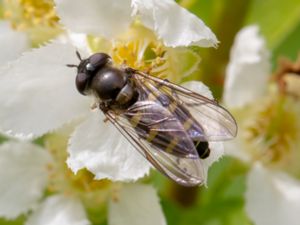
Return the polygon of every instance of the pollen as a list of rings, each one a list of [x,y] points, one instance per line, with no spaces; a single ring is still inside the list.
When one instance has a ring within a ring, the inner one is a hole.
[[[249,114],[251,114],[243,126],[245,131],[243,135],[245,142],[251,147],[252,155],[255,160],[259,160],[267,164],[274,166],[286,167],[294,162],[295,156],[299,150],[295,144],[299,142],[300,134],[300,126],[298,118],[300,112],[298,105],[294,102],[295,100],[289,97],[277,93],[257,103],[257,107]]]
[[[112,58],[114,63],[119,66],[126,66],[145,72],[149,74],[163,79],[167,78],[171,80],[169,75],[171,70],[169,61],[170,59],[167,54],[168,48],[163,45],[161,41],[157,39],[153,32],[139,24],[133,24],[126,32],[120,35],[110,42],[98,37],[90,36],[88,37],[88,41],[91,48],[93,52],[97,52],[102,51],[108,53]]]
[[[5,7],[4,16],[5,18],[11,21],[13,27],[18,30],[23,30],[29,27],[39,26],[37,25],[44,26],[53,27],[57,26],[58,18],[54,10],[54,5],[53,1],[49,0],[4,0],[4,9]]]
[[[125,65],[161,78],[164,78],[163,71],[158,69],[163,68],[167,61],[166,57],[164,57],[164,49],[160,42],[154,40],[140,39],[133,39],[128,41],[119,40],[114,43],[113,46],[111,55],[115,63],[120,65],[125,64]]]
[[[54,4],[53,0],[3,0],[3,15],[5,19],[9,21],[13,29],[27,33],[29,38],[31,41],[33,46],[37,46],[53,38],[62,32],[62,30],[58,22],[59,20],[54,9]]]
[[[124,66],[130,67],[162,79],[167,79],[175,83],[180,83],[184,78],[189,76],[196,72],[201,59],[198,53],[188,48],[174,48],[165,46],[161,40],[154,34],[154,32],[148,29],[136,21],[130,27],[127,31],[115,37],[111,40],[107,40],[103,38],[89,35],[87,40],[92,52],[103,52],[107,53],[112,57],[113,61],[116,65],[121,67]]]
[[[75,174],[67,165],[66,161],[68,156],[66,151],[67,147],[67,136],[64,134],[53,134],[45,136],[45,142],[46,148],[51,155],[54,160],[47,166],[48,176],[48,184],[47,189],[49,193],[63,193],[68,196],[78,196],[84,201],[89,202],[93,202],[96,204],[104,203],[109,196],[112,183],[111,181],[105,179],[99,180],[95,180],[94,175],[86,169],[82,169]]]

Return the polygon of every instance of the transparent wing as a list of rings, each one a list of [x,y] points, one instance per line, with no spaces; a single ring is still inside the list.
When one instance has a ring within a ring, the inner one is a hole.
[[[139,133],[139,130],[133,128],[131,124],[126,117],[115,115],[113,111],[108,111],[106,114],[107,117],[114,125],[140,153],[158,170],[163,174],[168,177],[172,179],[178,183],[185,186],[192,186],[201,185],[204,181],[204,175],[203,168],[201,162],[199,158],[190,158],[180,157],[175,154],[171,154],[152,144],[148,141],[142,137],[143,133]]]
[[[188,134],[185,130],[182,124],[178,118],[171,113],[168,109],[164,107],[156,101],[138,101],[132,106],[125,111],[122,116],[127,118],[130,124],[135,130],[141,138],[145,139],[153,145],[160,149],[160,151],[164,151],[169,153],[178,157],[191,158],[197,158],[199,157],[194,144],[192,140]]]
[[[153,89],[155,86],[159,87],[158,90],[166,96],[175,101],[180,105],[181,109],[186,116],[191,116],[195,126],[197,124],[197,128],[193,129],[189,132],[192,137],[194,134],[194,139],[202,141],[221,141],[231,139],[236,136],[237,132],[237,125],[235,120],[229,112],[215,101],[207,98],[190,90],[174,84],[168,81],[160,79],[138,71],[134,71],[132,76],[135,81],[139,84],[145,88]]]

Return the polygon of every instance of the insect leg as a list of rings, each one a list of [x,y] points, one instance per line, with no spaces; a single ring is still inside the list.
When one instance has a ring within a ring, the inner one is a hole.
[[[93,110],[97,108],[98,108],[98,106],[96,102],[93,102],[90,106],[91,110]]]

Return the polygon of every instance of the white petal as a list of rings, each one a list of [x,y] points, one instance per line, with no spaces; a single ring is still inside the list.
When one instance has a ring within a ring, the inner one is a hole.
[[[51,156],[43,149],[35,145],[25,142],[6,142],[0,146],[0,216],[10,219],[15,218],[21,214],[26,212],[34,207],[37,202],[42,196],[48,180],[47,177],[47,165],[51,160]]]
[[[204,96],[210,99],[214,99],[212,93],[208,87],[201,82],[197,81],[189,81],[184,83],[183,82],[182,86],[188,89]]]
[[[216,46],[218,42],[215,36],[211,30],[205,25],[201,19],[190,13],[185,9],[179,6],[175,1],[171,0],[150,0],[146,1],[140,0],[132,0],[133,14],[139,16],[144,24],[144,25],[153,30],[157,33],[158,37],[162,39],[165,45],[170,47],[195,45],[199,46],[206,47]]]
[[[285,174],[277,172],[270,171],[257,164],[252,169],[248,177],[247,183],[246,202],[246,210],[251,219],[255,222],[256,225],[280,225],[284,224],[293,225],[299,225],[300,199],[300,182]]]
[[[166,225],[166,221],[163,214],[161,207],[159,203],[159,200],[153,187],[139,184],[128,184],[120,190],[120,193],[117,193],[116,198],[110,201],[109,208],[109,216],[108,220],[110,225],[155,225]]]
[[[20,56],[22,52],[23,52],[29,48],[29,42],[25,33],[23,33],[15,31],[11,28],[9,23],[7,22],[0,21],[0,50],[1,48],[0,55],[0,65],[4,65],[5,63],[15,59]]]
[[[34,136],[39,136],[58,127],[71,120],[85,114],[89,108],[89,99],[79,94],[76,89],[74,80],[77,72],[72,68],[65,67],[69,63],[78,63],[75,53],[75,49],[72,45],[53,44],[25,53],[22,57],[0,71],[0,88],[1,92],[0,99],[1,110],[0,112],[1,130],[5,132],[22,138],[26,138]]]
[[[251,155],[247,152],[245,145],[245,143],[243,143],[243,139],[241,133],[243,132],[239,132],[237,135],[237,137],[232,140],[231,140],[224,142],[225,154],[228,155],[235,157],[239,159],[248,163],[249,163],[251,159]]]
[[[58,195],[47,198],[45,202],[43,202],[39,208],[31,215],[25,225],[89,225],[90,223],[87,218],[86,214],[82,205],[77,199],[70,197],[59,195]]]
[[[60,18],[62,23],[69,29],[75,32],[82,33],[98,35],[102,35],[108,38],[112,37],[117,34],[123,31],[130,25],[131,21],[131,15],[130,0],[116,0],[112,1],[98,0],[87,0],[83,2],[82,0],[55,0],[57,12]]]
[[[204,173],[204,177],[205,185],[207,184],[208,171],[210,166],[215,162],[217,162],[224,154],[224,146],[222,142],[209,142],[210,154],[208,158],[204,159],[201,160],[203,164]]]
[[[231,50],[230,61],[226,71],[226,75],[224,97],[225,104],[230,107],[241,107],[253,101],[264,94],[267,88],[267,82],[269,77],[270,71],[269,53],[266,47],[264,38],[259,35],[259,28],[256,26],[250,26],[241,30],[237,35],[235,39],[234,44]]]
[[[110,122],[105,122],[102,113],[97,111],[98,112],[91,113],[90,118],[78,127],[72,136],[70,140],[68,164],[71,169],[75,172],[82,168],[86,168],[90,171],[95,174],[96,179],[108,178],[112,180],[119,180],[124,181],[131,180],[135,180],[142,177],[149,172],[150,165],[133,147],[119,132]]]
[[[76,49],[87,54],[87,56],[92,54],[92,52],[89,46],[87,35],[83,33],[76,33],[69,31],[67,31],[61,35],[56,39],[59,43],[68,44],[68,43],[74,45],[72,46],[76,46]]]

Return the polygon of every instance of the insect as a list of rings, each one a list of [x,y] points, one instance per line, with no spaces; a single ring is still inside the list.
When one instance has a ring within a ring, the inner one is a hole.
[[[113,66],[111,57],[104,53],[96,53],[85,59],[81,58],[80,54],[76,52],[80,61],[79,65],[66,65],[77,68],[76,85],[78,91],[83,95],[93,95],[96,99],[97,105],[106,117],[153,166],[163,174],[184,186],[192,186],[201,185],[204,181],[204,173],[201,159],[208,157],[210,152],[208,141],[221,141],[233,138],[237,132],[237,125],[230,113],[216,102],[194,92],[165,80],[160,79],[129,67],[121,68]]]

